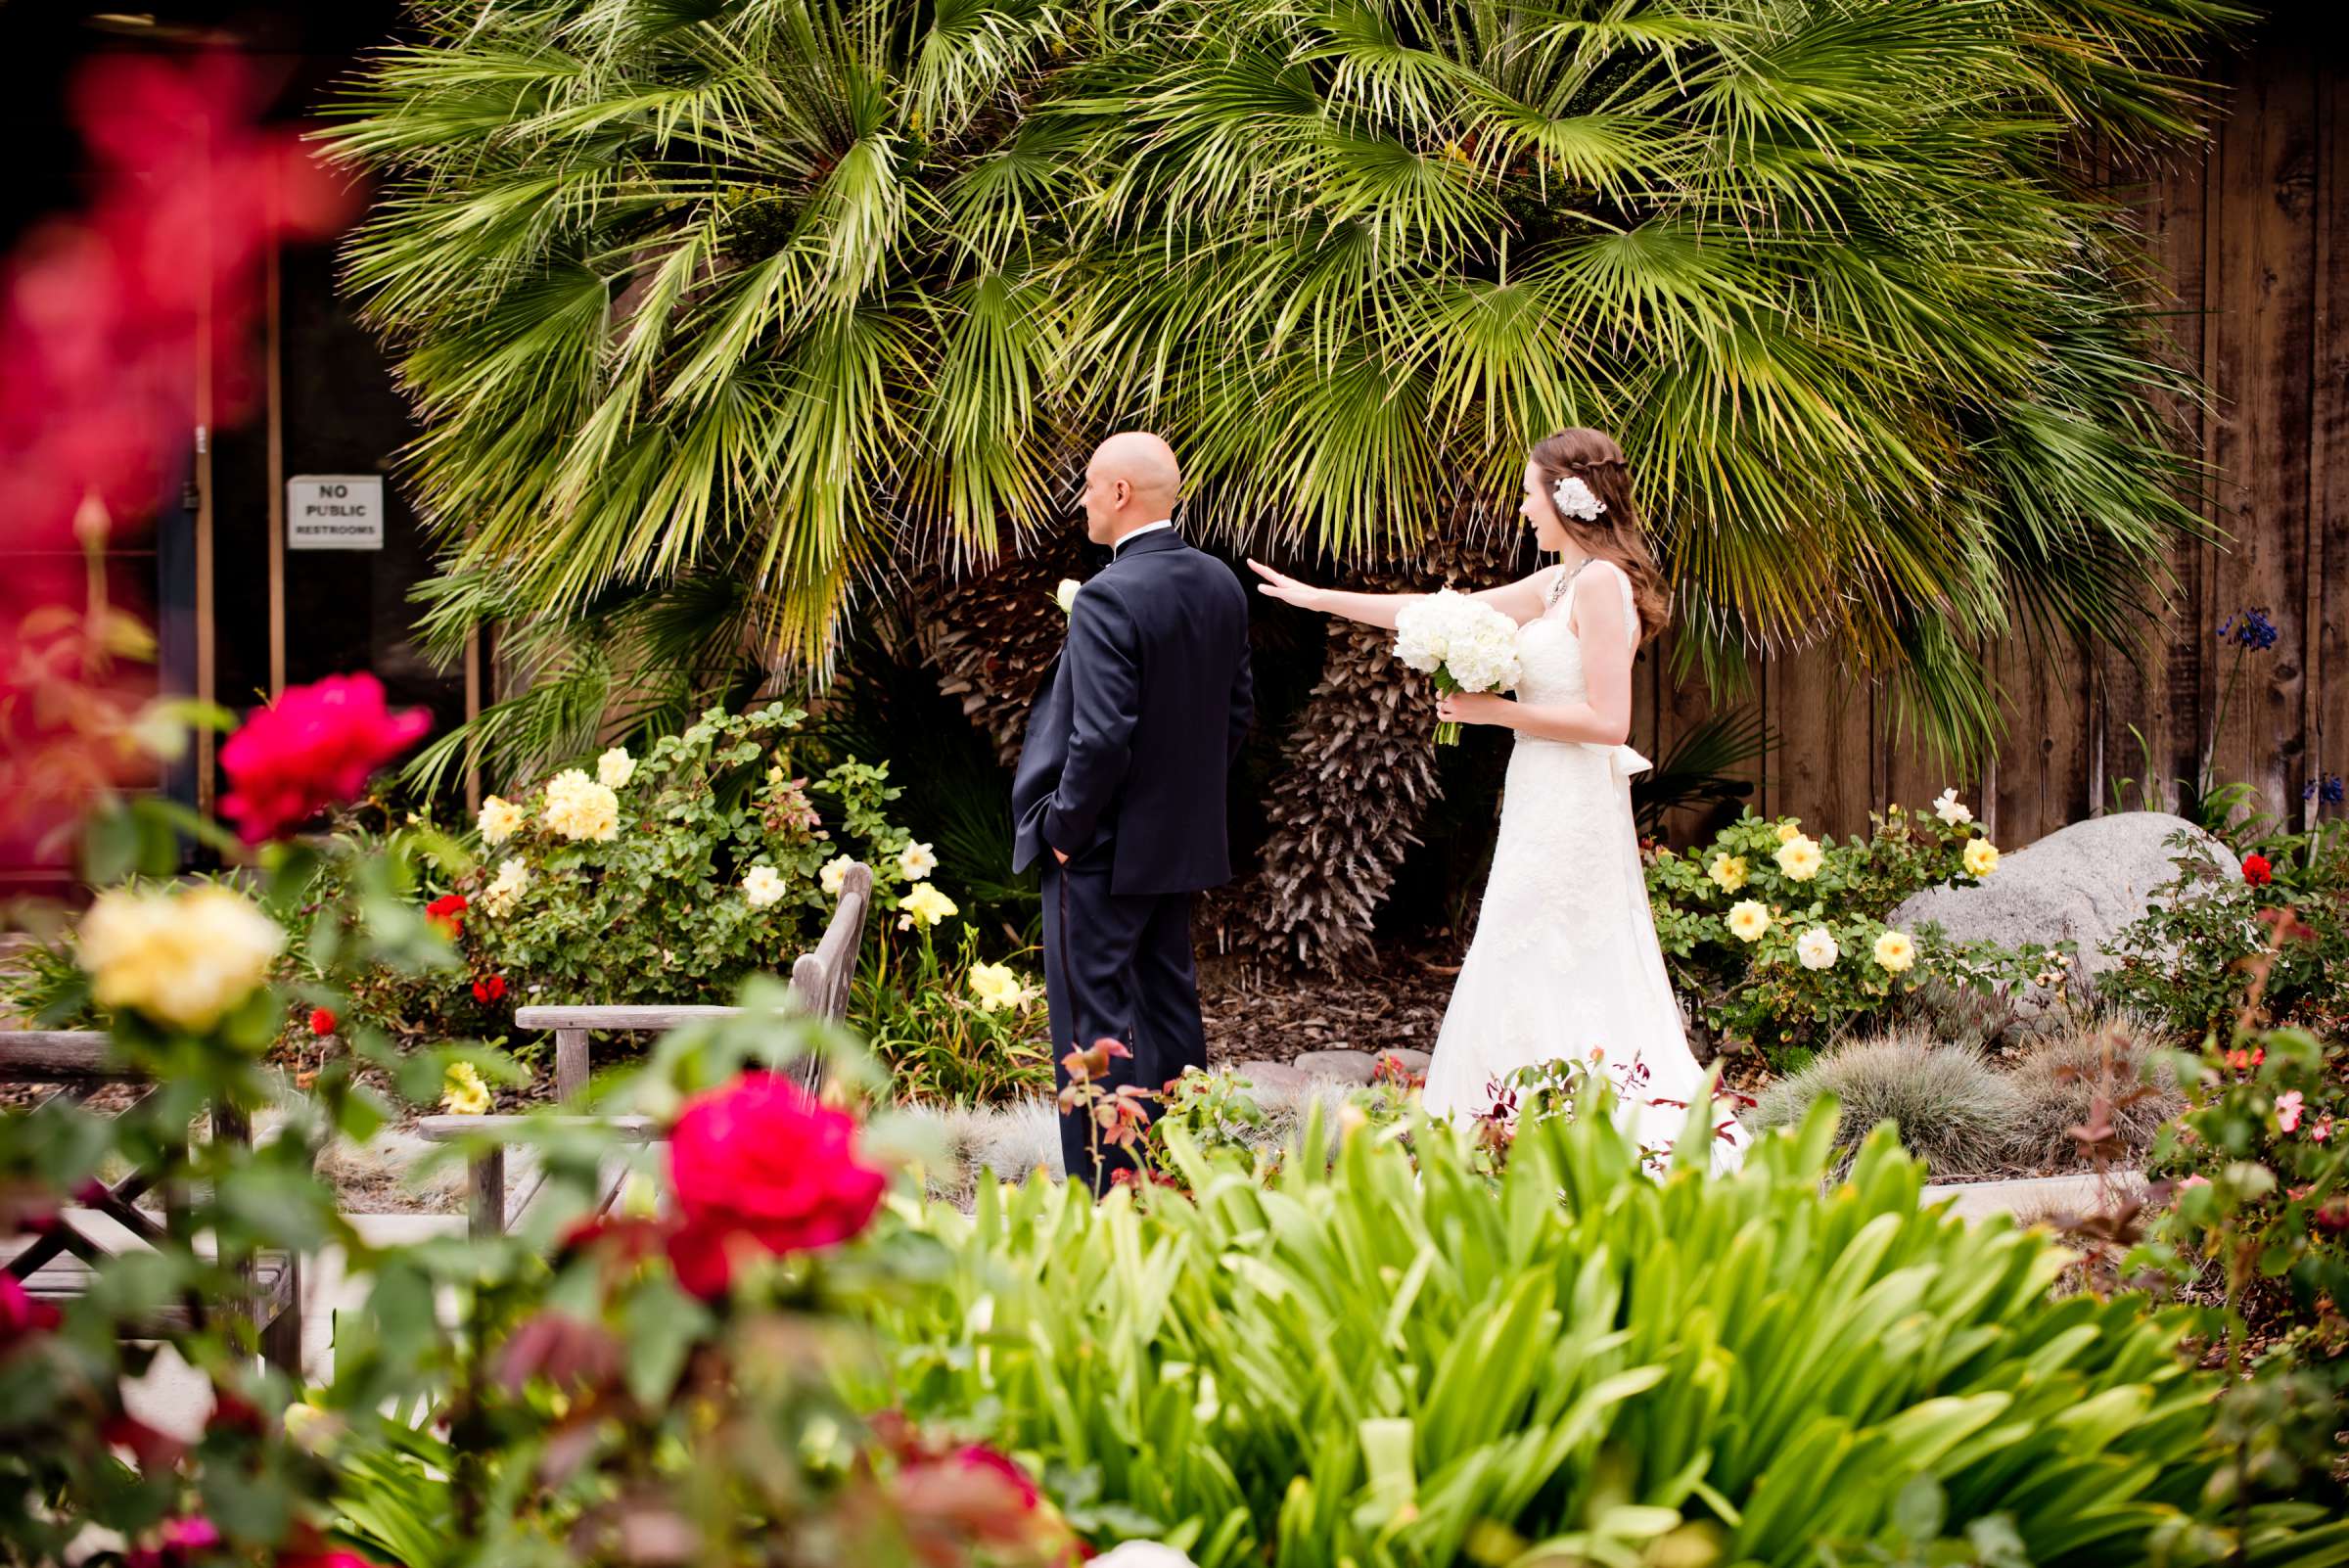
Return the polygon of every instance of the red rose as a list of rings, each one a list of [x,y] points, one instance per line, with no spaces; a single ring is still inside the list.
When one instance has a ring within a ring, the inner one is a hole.
[[[221,802],[221,814],[238,824],[241,836],[249,843],[269,839],[328,807],[357,797],[372,773],[422,736],[431,726],[430,715],[420,708],[393,715],[386,706],[384,690],[374,675],[363,672],[287,689],[272,706],[253,711],[243,727],[222,746],[219,762],[233,789]]]
[[[988,1471],[1000,1476],[1010,1483],[1019,1494],[1023,1507],[1033,1511],[1040,1501],[1040,1493],[1036,1483],[1016,1461],[984,1445],[973,1444],[962,1449],[954,1456],[963,1467]]]
[[[331,1009],[324,1007],[317,1007],[310,1013],[307,1026],[314,1036],[323,1037],[333,1034],[339,1022],[336,1014]]]
[[[2270,884],[2274,878],[2272,864],[2264,855],[2254,853],[2243,859],[2241,869],[2245,881],[2252,886],[2264,886]]]
[[[740,1239],[776,1254],[829,1247],[859,1233],[869,1222],[886,1189],[886,1175],[856,1159],[854,1122],[845,1114],[821,1106],[791,1080],[766,1072],[749,1072],[725,1088],[699,1095],[686,1104],[672,1130],[669,1151],[670,1174],[682,1225],[669,1250],[685,1287],[706,1296],[721,1293],[730,1275],[729,1253]]]
[[[425,913],[428,920],[440,928],[444,935],[453,940],[460,935],[463,915],[469,907],[469,901],[463,895],[451,893],[435,899],[426,906]]]
[[[56,1329],[62,1321],[58,1310],[52,1303],[33,1300],[13,1274],[0,1270],[0,1352],[5,1352],[21,1340]]]
[[[472,986],[473,993],[478,1003],[486,1005],[501,999],[506,992],[506,984],[501,976],[493,974],[484,979],[475,981]]]

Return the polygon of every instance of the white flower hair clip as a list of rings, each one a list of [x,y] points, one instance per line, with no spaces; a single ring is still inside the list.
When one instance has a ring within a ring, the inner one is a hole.
[[[1553,488],[1553,500],[1560,515],[1584,522],[1593,521],[1606,511],[1606,506],[1584,480],[1578,476],[1568,475],[1557,482]]]

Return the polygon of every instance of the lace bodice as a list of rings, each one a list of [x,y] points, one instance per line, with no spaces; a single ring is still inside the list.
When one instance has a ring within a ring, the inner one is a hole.
[[[1537,706],[1585,702],[1589,697],[1580,638],[1570,626],[1571,608],[1567,575],[1562,574],[1543,616],[1521,628],[1519,639],[1521,677],[1516,693],[1519,701]],[[1638,628],[1635,599],[1628,576],[1611,563],[1591,560],[1582,570],[1603,573],[1614,578],[1621,592],[1632,644],[1636,648]]]

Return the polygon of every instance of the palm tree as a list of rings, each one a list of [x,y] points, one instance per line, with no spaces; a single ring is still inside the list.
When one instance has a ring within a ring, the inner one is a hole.
[[[410,456],[421,504],[445,539],[444,574],[427,595],[427,633],[445,652],[475,623],[497,622],[535,655],[566,661],[575,632],[691,578],[722,577],[740,592],[711,623],[729,642],[747,621],[770,663],[822,666],[854,591],[904,534],[941,553],[987,552],[1046,514],[1065,354],[1048,234],[1065,207],[1053,130],[1030,112],[1054,83],[1072,21],[1052,0],[905,6],[765,0],[430,0],[415,17],[422,42],[383,50],[345,99],[332,152],[383,179],[381,202],[349,246],[346,271],[371,322],[392,341],[426,431]]]
[[[2197,525],[2193,472],[2166,447],[2155,409],[2190,392],[2159,366],[2127,234],[2063,166],[2066,135],[2100,134],[2123,148],[2189,131],[2195,99],[2169,68],[2230,13],[2209,4],[1963,4],[1943,0],[1607,0],[1529,6],[1500,0],[1167,0],[1090,73],[1086,100],[1049,109],[1085,132],[1091,197],[1073,244],[1084,407],[1148,409],[1183,451],[1214,526],[1243,539],[1269,534],[1349,558],[1414,548],[1427,533],[1496,526],[1532,437],[1571,423],[1609,428],[1635,456],[1682,612],[1679,651],[1720,678],[1757,645],[1835,642],[1852,665],[1892,675],[1930,736],[1970,759],[1993,741],[1997,704],[1970,644],[2008,631],[2127,638],[2161,552]]]

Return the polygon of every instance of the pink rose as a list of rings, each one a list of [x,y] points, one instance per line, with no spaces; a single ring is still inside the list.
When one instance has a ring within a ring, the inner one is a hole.
[[[2332,1119],[2327,1115],[2309,1133],[2310,1140],[2322,1143],[2328,1140],[2333,1126]]]
[[[51,1303],[33,1300],[13,1274],[0,1270],[0,1352],[4,1352],[21,1340],[56,1329],[61,1320],[58,1309]]]
[[[254,710],[220,751],[220,764],[233,789],[221,802],[221,814],[238,823],[241,836],[250,844],[271,838],[328,807],[357,797],[372,773],[427,732],[431,716],[420,708],[396,714],[388,711],[382,686],[373,674],[363,672],[287,689],[273,706]]]
[[[668,1248],[685,1287],[707,1297],[722,1293],[730,1276],[729,1261],[744,1241],[775,1254],[825,1248],[854,1236],[867,1225],[886,1189],[886,1175],[856,1158],[854,1122],[845,1114],[822,1107],[788,1078],[751,1071],[726,1087],[697,1096],[686,1104],[672,1130],[669,1151],[670,1174],[682,1225]]]
[[[201,1551],[220,1545],[223,1539],[217,1528],[206,1517],[192,1515],[165,1521],[160,1528],[160,1539],[164,1548],[187,1552]]]
[[[2280,1130],[2286,1133],[2294,1132],[2299,1125],[2303,1110],[2303,1093],[2297,1090],[2287,1090],[2278,1097],[2276,1108]]]

